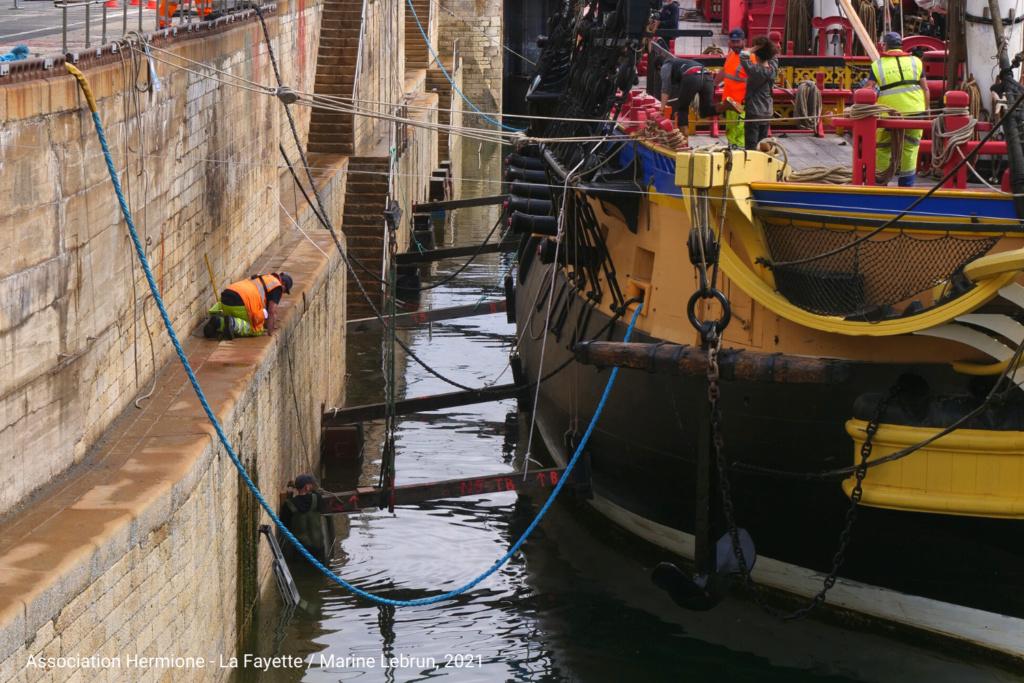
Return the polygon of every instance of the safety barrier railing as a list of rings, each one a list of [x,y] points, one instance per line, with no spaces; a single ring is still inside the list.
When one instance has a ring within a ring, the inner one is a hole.
[[[126,0],[121,0],[121,5],[117,6],[117,0],[55,0],[54,7],[62,12],[62,52],[67,52],[69,45],[69,29],[73,31],[84,23],[84,48],[90,49],[96,41],[96,29],[99,28],[99,46],[106,45],[109,41],[127,34],[130,30],[145,31],[145,12],[153,12],[152,27],[156,30],[210,20],[217,17],[254,6],[250,0],[185,0],[179,3],[172,0],[138,0],[134,6]],[[97,13],[101,16],[100,27],[93,26]],[[79,17],[84,17],[84,22],[78,21]]]
[[[54,7],[60,9],[62,13],[62,52],[66,53],[68,49],[69,13],[84,12],[85,42],[85,49],[92,48],[93,13],[97,11],[101,12],[102,18],[100,33],[100,45],[104,45],[109,41],[108,24],[112,14],[109,0],[78,0],[71,2],[55,2]],[[120,13],[121,23],[121,36],[129,32],[129,5],[127,0],[122,0],[124,3],[119,12],[113,13],[114,18]],[[140,1],[138,8],[138,31],[143,30],[143,5]],[[131,20],[134,26],[134,16]],[[72,27],[78,25],[73,22]]]

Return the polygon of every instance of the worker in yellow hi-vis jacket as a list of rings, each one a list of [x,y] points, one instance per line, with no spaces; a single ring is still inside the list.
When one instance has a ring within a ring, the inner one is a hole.
[[[891,32],[883,35],[883,42],[887,52],[871,65],[871,78],[864,85],[869,88],[878,87],[878,103],[891,107],[905,115],[923,115],[928,107],[928,87],[922,60],[902,51],[902,39],[899,33]],[[899,187],[914,187],[918,154],[923,129],[905,130],[903,149],[896,174]],[[891,131],[879,128],[876,137],[876,172],[881,173],[889,167],[891,140]]]

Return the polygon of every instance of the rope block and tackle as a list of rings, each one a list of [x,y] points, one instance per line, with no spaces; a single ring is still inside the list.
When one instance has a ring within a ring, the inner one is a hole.
[[[719,245],[711,228],[707,226],[702,228],[695,227],[691,228],[687,242],[690,262],[694,265],[707,267],[718,261]]]

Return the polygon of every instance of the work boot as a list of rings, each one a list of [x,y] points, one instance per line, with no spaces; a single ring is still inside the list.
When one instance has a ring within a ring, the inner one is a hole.
[[[224,335],[227,340],[233,340],[235,336],[235,318],[229,317],[225,319],[224,331]]]
[[[731,98],[726,98],[715,106],[716,112],[720,114],[729,111],[733,111],[738,114],[743,114],[743,107],[730,97]]]
[[[203,336],[208,339],[211,339],[217,336],[221,329],[223,319],[221,316],[213,315],[203,328]]]

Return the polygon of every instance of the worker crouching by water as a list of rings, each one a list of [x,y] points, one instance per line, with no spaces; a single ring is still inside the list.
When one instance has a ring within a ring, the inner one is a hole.
[[[281,511],[280,520],[303,546],[319,561],[325,561],[326,546],[322,514],[329,510],[323,496],[315,491],[316,485],[312,476],[308,474],[299,474],[294,483],[297,494],[287,499]]]
[[[277,307],[283,294],[289,294],[293,283],[291,276],[286,273],[273,273],[264,275],[256,275],[228,286],[221,294],[220,301],[209,310],[211,317],[203,331],[205,338],[212,338],[222,334],[230,339],[236,336],[260,336],[265,328],[269,336],[273,336],[277,320]]]
[[[746,150],[756,150],[759,142],[767,137],[770,120],[773,114],[773,88],[779,72],[778,46],[766,36],[758,36],[753,40],[750,51],[744,50],[740,51],[740,62],[747,76],[745,108],[744,141]]]
[[[899,33],[891,32],[883,35],[883,42],[887,52],[871,65],[871,79],[865,82],[865,88],[878,87],[878,104],[891,107],[906,116],[924,115],[928,107],[928,86],[922,60],[902,51],[902,39]],[[902,151],[895,174],[901,187],[914,187],[919,147],[924,131],[920,129],[910,129],[905,131]],[[876,173],[882,175],[890,165],[892,138],[891,130],[879,128],[876,135]]]

